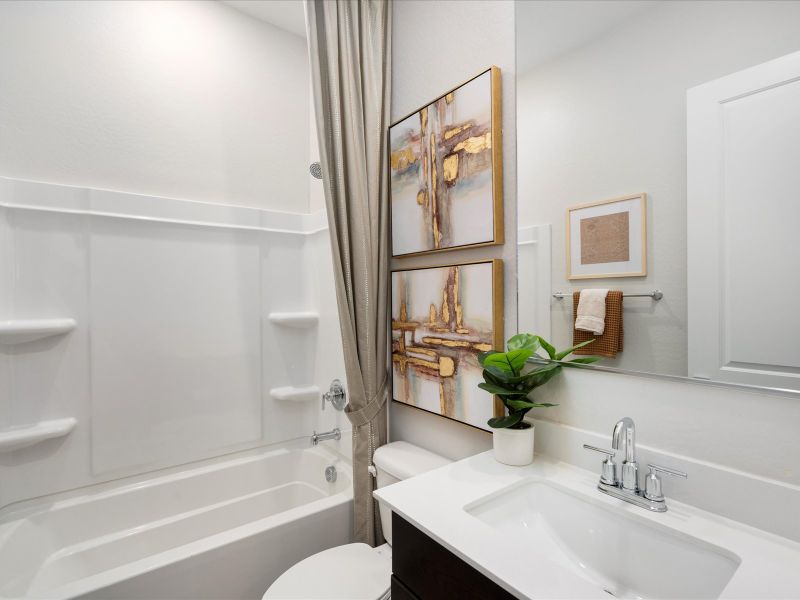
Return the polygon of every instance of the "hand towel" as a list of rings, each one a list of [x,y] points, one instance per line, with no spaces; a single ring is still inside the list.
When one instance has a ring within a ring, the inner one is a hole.
[[[609,291],[608,289],[585,289],[580,291],[577,312],[577,317],[575,320],[575,329],[582,331],[587,331],[599,336],[603,334],[605,327],[606,303],[606,297]]]
[[[619,291],[608,291],[606,299],[605,330],[603,334],[599,336],[592,333],[573,329],[573,344],[578,344],[582,342],[594,339],[594,342],[575,351],[575,355],[591,355],[615,358],[617,353],[623,350],[624,331],[623,324],[623,293]],[[574,292],[573,299],[573,319],[577,320],[578,306],[580,299],[580,292]]]

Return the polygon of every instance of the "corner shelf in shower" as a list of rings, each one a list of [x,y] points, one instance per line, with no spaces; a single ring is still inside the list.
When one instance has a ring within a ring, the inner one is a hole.
[[[269,313],[268,318],[270,322],[287,327],[296,328],[309,328],[317,325],[319,318],[319,314],[315,312],[275,312]]]
[[[67,436],[74,428],[77,423],[76,418],[66,418],[43,421],[33,424],[0,430],[0,452],[8,452],[34,445],[49,439]]]
[[[321,395],[319,387],[312,385],[313,386],[296,387],[290,386],[274,388],[269,391],[270,395],[273,399],[281,401],[302,402],[320,399]]]
[[[21,319],[0,321],[0,345],[9,345],[20,344],[65,334],[75,329],[76,321],[71,318],[55,318],[51,319]]]

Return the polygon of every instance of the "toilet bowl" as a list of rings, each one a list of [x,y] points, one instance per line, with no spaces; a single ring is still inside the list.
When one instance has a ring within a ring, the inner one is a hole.
[[[269,588],[263,596],[263,600],[382,600],[389,598],[391,577],[391,509],[379,504],[382,529],[387,543],[375,549],[364,543],[353,543],[335,547],[315,554],[297,563],[281,575]],[[377,488],[382,487],[448,464],[449,460],[406,442],[394,442],[378,448],[374,455],[373,460],[377,473]]]

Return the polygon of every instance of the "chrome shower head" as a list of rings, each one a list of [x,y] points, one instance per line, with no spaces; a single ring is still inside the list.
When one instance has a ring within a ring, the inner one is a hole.
[[[309,170],[312,176],[316,179],[322,179],[322,170],[320,162],[315,162],[310,165]]]

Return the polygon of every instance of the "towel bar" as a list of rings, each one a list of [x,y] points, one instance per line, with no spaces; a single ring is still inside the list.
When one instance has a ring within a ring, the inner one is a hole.
[[[654,290],[648,293],[636,294],[623,294],[623,297],[649,297],[656,301],[662,300],[663,296],[663,292],[659,290]],[[562,292],[556,292],[551,295],[555,298],[560,300],[569,297],[573,295],[572,293]]]

